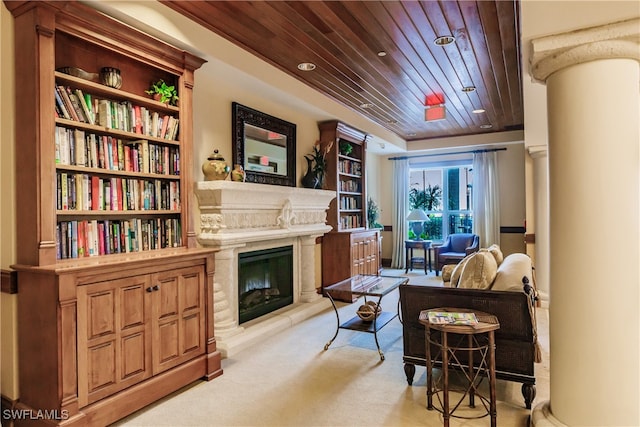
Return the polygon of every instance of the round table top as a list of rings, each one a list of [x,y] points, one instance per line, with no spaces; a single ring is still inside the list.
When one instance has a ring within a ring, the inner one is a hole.
[[[467,335],[494,331],[500,328],[499,322],[496,316],[491,314],[476,310],[462,308],[444,307],[440,307],[421,311],[419,317],[419,322],[424,325],[432,329],[444,332],[460,334],[467,334]],[[446,323],[434,323],[429,321],[429,312],[460,313],[474,313],[478,321],[478,324],[469,325],[465,325]]]

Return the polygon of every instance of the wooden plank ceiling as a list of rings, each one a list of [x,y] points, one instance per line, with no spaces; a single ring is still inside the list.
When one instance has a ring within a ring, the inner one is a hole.
[[[519,0],[470,1],[161,1],[166,5],[381,125],[408,141],[524,129],[519,33]],[[444,99],[446,118],[438,121],[425,121],[425,106],[431,97]],[[447,46],[438,46],[433,41],[439,36],[454,36],[455,42]],[[317,66],[314,71],[300,71],[297,64],[311,62]],[[466,87],[476,87],[471,93],[462,90]],[[484,108],[480,114],[472,112]]]

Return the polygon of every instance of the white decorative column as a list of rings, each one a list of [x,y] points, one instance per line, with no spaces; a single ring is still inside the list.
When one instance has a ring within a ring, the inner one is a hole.
[[[316,236],[309,236],[300,239],[301,249],[301,302],[311,302],[323,297],[316,292],[315,284],[315,248]]]
[[[548,180],[548,149],[546,145],[528,147],[529,154],[533,160],[533,173],[535,202],[535,272],[537,289],[540,302],[542,307],[548,308],[550,296],[549,285],[549,209],[548,199],[549,197]]]
[[[552,296],[549,307],[550,325],[550,401],[537,405],[532,417],[533,425],[605,426],[640,425],[640,271],[638,265],[640,258],[640,18],[613,24],[535,39],[532,43],[532,73],[534,78],[546,83],[549,129],[550,283]]]
[[[227,337],[242,332],[242,328],[238,328],[237,290],[233,290],[233,278],[237,269],[235,252],[235,248],[227,248],[216,252],[215,257],[214,292],[214,333],[217,340],[223,340]]]

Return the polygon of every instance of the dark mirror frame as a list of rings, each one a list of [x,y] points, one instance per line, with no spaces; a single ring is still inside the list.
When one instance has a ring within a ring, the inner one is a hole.
[[[296,125],[270,115],[261,112],[235,102],[232,102],[232,138],[233,158],[234,164],[242,165],[245,170],[245,182],[249,182],[296,187]],[[244,125],[245,123],[285,135],[287,139],[286,146],[287,175],[283,176],[269,173],[249,170],[245,167],[244,159],[245,155],[245,144]]]

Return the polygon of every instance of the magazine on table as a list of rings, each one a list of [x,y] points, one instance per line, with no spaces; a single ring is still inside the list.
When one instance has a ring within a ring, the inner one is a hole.
[[[432,311],[428,311],[428,319],[430,323],[435,324],[467,325],[478,325],[478,320],[474,312],[450,312]]]

